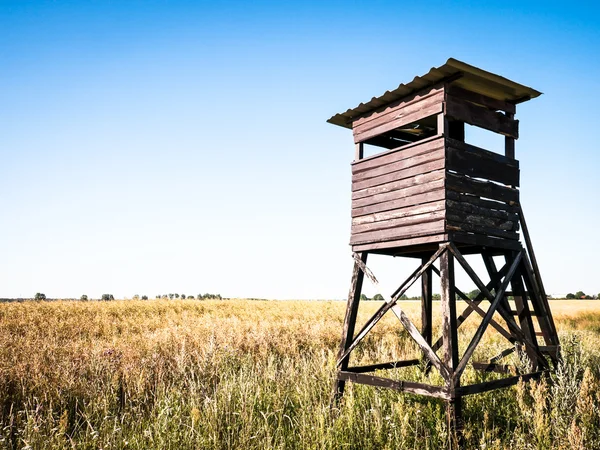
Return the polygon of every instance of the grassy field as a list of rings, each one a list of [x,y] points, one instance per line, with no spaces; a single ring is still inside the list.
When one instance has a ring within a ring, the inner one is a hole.
[[[148,301],[14,303],[0,305],[0,448],[263,449],[267,448],[320,449],[436,449],[444,447],[447,437],[444,407],[442,402],[351,384],[336,415],[328,409],[345,304],[341,302],[156,300]],[[518,385],[509,389],[468,397],[464,403],[466,448],[557,449],[600,449],[600,302],[552,301],[552,306],[563,346],[564,363],[549,382]],[[362,363],[400,359],[418,353],[393,316],[385,318],[359,348],[355,361]],[[491,332],[476,357],[485,358],[506,347],[498,336]],[[438,383],[434,372],[427,378],[416,367],[402,369],[387,375]],[[495,376],[466,369],[465,381],[475,382]],[[377,302],[362,303],[359,324],[376,309]],[[467,322],[459,337],[464,347],[475,327]],[[408,313],[418,317],[418,302],[403,303]]]

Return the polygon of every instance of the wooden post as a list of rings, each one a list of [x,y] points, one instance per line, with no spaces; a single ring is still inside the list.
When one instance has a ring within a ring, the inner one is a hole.
[[[360,143],[356,143],[355,146],[355,161],[359,161],[359,160],[363,159],[364,155],[364,146],[362,142]]]
[[[513,159],[515,158],[515,138],[510,136],[505,136],[505,156],[506,156]],[[514,119],[515,114],[512,112],[506,112],[505,115],[510,119]]]
[[[339,371],[344,371],[348,368],[350,355],[343,356],[351,344],[353,339],[360,298],[365,273],[361,270],[359,262],[355,262],[352,275],[350,291],[349,291],[346,311],[338,359],[339,367]],[[339,372],[338,376],[334,384],[332,406],[337,403],[343,394],[345,386],[345,381],[339,378]],[[367,260],[367,252],[360,253],[360,259],[364,265]],[[340,362],[339,358],[342,358]]]
[[[529,307],[526,293],[522,278],[522,271],[518,270],[511,282],[516,311],[518,316],[520,327],[526,337],[537,347],[537,341]],[[533,348],[526,347],[526,351],[528,356],[532,363],[534,372],[538,367],[537,355]],[[514,258],[514,251],[513,253],[512,258],[507,254],[505,257],[506,262]]]
[[[433,271],[431,267],[422,274],[422,312],[421,316],[422,322],[422,334],[428,344],[432,345],[432,279]],[[425,257],[422,261],[423,264],[426,264],[429,258]]]
[[[427,343],[430,345],[432,344],[432,280],[433,270],[431,265],[422,275],[422,300],[421,325],[422,334]],[[428,373],[431,367],[431,363],[428,360],[425,365],[425,373]],[[422,264],[426,264],[428,259],[424,257],[422,260]]]
[[[441,298],[442,314],[442,332],[444,340],[443,350],[444,356],[443,360],[452,375],[457,368],[459,363],[459,355],[457,331],[456,298],[454,274],[454,255],[449,251],[445,251],[440,257]],[[455,439],[460,439],[462,424],[462,400],[461,395],[456,393],[456,389],[460,386],[460,376],[457,378],[451,376],[447,382],[446,386],[450,393],[450,399],[447,406],[447,415],[449,434],[450,438],[449,443],[449,448],[455,448]]]

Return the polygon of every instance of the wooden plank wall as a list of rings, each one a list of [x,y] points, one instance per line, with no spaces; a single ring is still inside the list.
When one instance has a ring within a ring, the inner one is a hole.
[[[355,161],[352,166],[352,216],[351,241],[354,251],[365,251],[390,247],[436,242],[454,236],[466,236],[487,242],[514,242],[518,240],[518,215],[514,205],[519,201],[519,164],[515,158],[497,154],[449,137],[447,123],[463,124],[468,123],[502,134],[512,141],[518,137],[518,121],[514,119],[514,105],[449,85],[428,88],[353,121],[354,141],[360,146],[362,142],[394,129],[435,114],[444,114],[446,120],[436,136]]]
[[[445,224],[445,143],[443,137],[439,136],[355,162],[352,167],[352,221],[351,242],[352,246],[435,234],[444,232]]]
[[[369,139],[394,129],[411,123],[430,116],[442,113],[443,109],[443,103],[445,94],[443,86],[437,86],[419,92],[401,100],[393,103],[380,110],[373,112],[368,116],[359,118],[353,121],[353,131],[355,143],[363,142]]]
[[[519,198],[519,165],[517,160],[447,138],[446,143],[446,190],[446,219],[447,231],[466,232],[507,239],[518,240],[518,215],[515,205]]]

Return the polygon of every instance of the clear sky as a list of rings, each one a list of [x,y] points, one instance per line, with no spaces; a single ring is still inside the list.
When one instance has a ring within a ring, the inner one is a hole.
[[[350,164],[354,152],[350,131],[325,123],[327,118],[424,73],[453,57],[543,91],[544,95],[518,108],[521,138],[517,142],[523,205],[548,293],[562,294],[580,289],[593,295],[600,292],[598,226],[600,222],[599,178],[600,146],[596,132],[600,122],[600,7],[593,2],[512,1],[490,2],[323,2],[83,1],[0,1],[0,297],[32,297],[37,291],[53,297],[157,295],[172,292],[191,294],[213,292],[228,296],[275,298],[345,298],[349,285],[352,263],[349,244]],[[375,257],[372,264],[388,294],[413,269],[414,263]]]

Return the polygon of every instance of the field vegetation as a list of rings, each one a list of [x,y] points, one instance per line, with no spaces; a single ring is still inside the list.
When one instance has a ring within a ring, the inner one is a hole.
[[[345,304],[340,302],[217,300],[142,300],[122,302],[29,302],[0,304],[0,448],[205,449],[440,449],[448,440],[443,402],[368,387],[349,384],[343,401],[332,415],[329,404]],[[469,397],[465,400],[465,435],[466,449],[600,449],[600,304],[556,301],[551,302],[563,347],[564,362],[549,380]],[[356,362],[365,363],[392,360],[416,355],[416,349],[393,316],[383,320],[360,346]],[[426,376],[416,366],[385,374],[435,383],[436,373]],[[492,332],[478,356],[483,357],[496,353],[502,343]],[[360,324],[378,307],[378,301],[361,304]],[[494,374],[479,374],[467,368],[466,381],[479,381]],[[416,301],[402,304],[412,316],[418,317]],[[459,338],[465,342],[474,325],[466,325]]]

